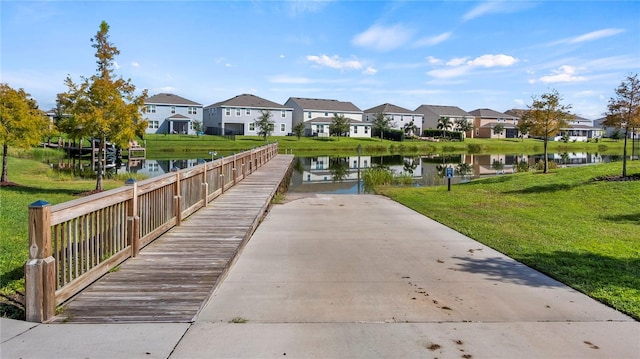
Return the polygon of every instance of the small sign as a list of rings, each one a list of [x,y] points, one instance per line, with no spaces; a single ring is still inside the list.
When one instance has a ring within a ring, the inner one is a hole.
[[[454,170],[452,167],[447,167],[446,170],[446,178],[453,178]]]

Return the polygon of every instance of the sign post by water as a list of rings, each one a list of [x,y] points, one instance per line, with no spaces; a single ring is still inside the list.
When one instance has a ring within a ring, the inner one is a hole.
[[[453,178],[453,172],[454,174],[453,167],[447,167],[446,170],[446,176],[448,184],[448,191],[451,191],[451,178]]]

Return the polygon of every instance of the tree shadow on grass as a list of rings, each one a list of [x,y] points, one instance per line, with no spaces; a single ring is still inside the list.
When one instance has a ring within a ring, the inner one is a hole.
[[[505,193],[510,194],[522,194],[543,193],[550,193],[562,191],[567,191],[578,185],[559,184],[555,183],[544,185],[540,185],[528,187],[522,189],[505,192]]]
[[[640,225],[640,212],[637,213],[617,215],[603,216],[601,218],[608,221],[615,222],[623,223],[638,224]]]
[[[56,194],[61,194],[76,195],[80,192],[76,189],[65,189],[47,188],[43,188],[24,186],[16,185],[18,186],[14,186],[2,187],[2,192],[9,192],[19,194],[34,195],[34,203],[39,198],[35,198],[37,195]]]
[[[453,257],[463,262],[457,265],[456,269],[472,273],[479,273],[486,276],[487,280],[528,286],[533,287],[546,287],[546,288],[563,286],[562,284],[540,272],[537,271],[523,264],[508,258],[497,257],[487,258],[461,257]]]

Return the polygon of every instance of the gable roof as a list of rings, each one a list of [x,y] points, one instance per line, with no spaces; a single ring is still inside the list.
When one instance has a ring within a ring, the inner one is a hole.
[[[418,112],[406,109],[402,107],[387,103],[377,106],[371,108],[363,111],[365,113],[375,113],[396,114],[419,114]]]
[[[345,102],[336,100],[326,99],[318,99],[304,98],[290,97],[286,102],[292,101],[305,110],[329,111],[348,112],[354,112],[361,113],[362,111],[356,106],[350,102]]]
[[[287,107],[279,104],[251,94],[242,94],[232,98],[206,106],[205,108],[218,107],[239,107],[252,108],[275,109],[290,109]]]
[[[524,109],[517,109],[513,108],[515,109],[510,109],[504,112],[505,114],[515,116],[519,118],[523,116],[523,114],[528,110]]]
[[[478,109],[468,112],[471,114],[477,117],[484,118],[490,118],[511,119],[520,119],[516,116],[515,116],[499,112],[494,110],[483,108],[482,109]]]
[[[473,116],[467,112],[456,106],[431,105],[421,105],[414,111],[425,114],[426,111],[429,111],[439,116],[457,116],[455,117]]]
[[[195,102],[173,94],[167,93],[160,93],[145,99],[145,104],[156,104],[179,105],[189,105],[202,106],[202,104]]]

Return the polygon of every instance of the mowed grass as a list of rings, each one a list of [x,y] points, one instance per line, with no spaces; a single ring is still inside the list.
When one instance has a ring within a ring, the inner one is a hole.
[[[9,181],[18,184],[18,186],[0,187],[0,293],[6,295],[16,290],[22,292],[24,284],[23,277],[23,267],[28,257],[28,209],[29,205],[39,200],[43,200],[53,205],[78,198],[78,194],[95,189],[95,179],[79,180],[66,175],[57,174],[47,165],[35,160],[9,157],[8,172]],[[122,181],[105,180],[103,185],[105,189],[109,189],[124,185]]]
[[[618,310],[640,320],[640,181],[614,182],[592,180],[597,177],[621,174],[622,162],[556,170],[548,174],[532,172],[484,179],[453,186],[449,193],[446,186],[422,188],[379,188],[378,192],[558,280]],[[628,162],[628,174],[640,174],[640,161]]]

